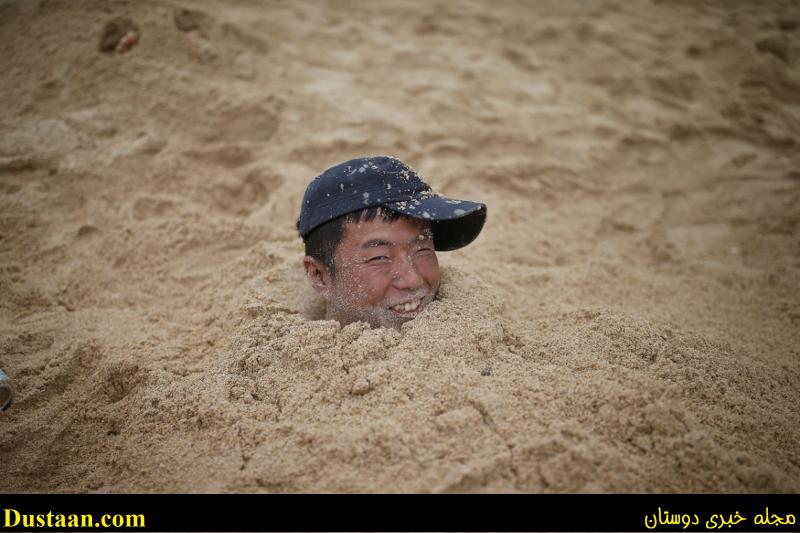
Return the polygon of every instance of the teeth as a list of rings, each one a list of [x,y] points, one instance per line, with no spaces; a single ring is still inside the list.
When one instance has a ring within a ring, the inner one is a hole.
[[[404,304],[400,304],[391,308],[398,312],[409,312],[417,308],[422,300],[418,299],[411,302],[408,302]]]

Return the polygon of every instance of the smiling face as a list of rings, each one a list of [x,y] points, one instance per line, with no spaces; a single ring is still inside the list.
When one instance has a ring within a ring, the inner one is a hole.
[[[343,326],[356,321],[364,321],[375,327],[379,326],[399,329],[403,323],[416,317],[435,297],[440,279],[438,263],[429,222],[405,217],[388,222],[377,217],[372,220],[346,224],[344,238],[335,251],[335,276],[331,275],[320,263],[310,257],[305,258],[306,269],[313,284],[327,302],[327,318],[338,320]]]

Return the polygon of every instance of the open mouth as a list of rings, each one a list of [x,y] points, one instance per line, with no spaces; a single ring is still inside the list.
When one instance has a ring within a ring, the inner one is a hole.
[[[413,316],[419,313],[423,306],[423,298],[418,298],[416,299],[389,307],[390,310],[395,313],[406,316]]]

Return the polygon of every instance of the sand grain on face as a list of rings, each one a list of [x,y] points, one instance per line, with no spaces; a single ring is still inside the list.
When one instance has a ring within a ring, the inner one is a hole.
[[[0,414],[0,477],[9,491],[303,491],[590,491],[797,492],[800,473],[798,399],[800,395],[800,197],[797,98],[798,7],[790,3],[631,4],[554,2],[542,4],[356,3],[222,6],[201,0],[190,10],[149,0],[135,3],[6,3],[0,6],[0,38],[3,42],[0,120],[0,367],[14,380],[15,404]],[[293,227],[308,180],[338,160],[387,153],[408,161],[443,195],[485,202],[489,222],[477,241],[459,252],[438,254],[443,276],[438,299],[399,331],[319,320],[325,311],[302,275],[302,245]],[[124,54],[110,53],[131,30]]]

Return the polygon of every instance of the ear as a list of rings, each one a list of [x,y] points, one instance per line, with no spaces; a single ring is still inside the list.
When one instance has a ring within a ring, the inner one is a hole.
[[[316,259],[310,256],[305,256],[303,260],[303,264],[310,283],[315,290],[327,301],[330,299],[332,288],[332,278],[325,265]]]

